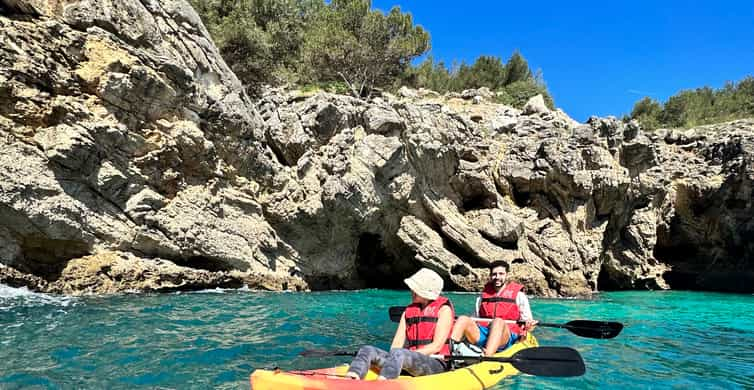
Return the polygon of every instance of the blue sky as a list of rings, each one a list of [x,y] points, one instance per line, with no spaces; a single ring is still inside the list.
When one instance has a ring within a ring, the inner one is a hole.
[[[754,75],[754,0],[740,1],[643,1],[620,2],[536,1],[477,1],[455,2],[421,0],[417,1],[373,0],[373,7],[387,11],[394,5],[412,14],[415,22],[428,30],[431,36],[431,55],[449,65],[454,59],[471,63],[480,55],[494,55],[507,60],[514,49],[519,49],[533,69],[541,68],[548,87],[558,105],[576,120],[584,121],[591,115],[608,116],[629,113],[636,101],[647,95],[662,101],[681,90],[706,86],[719,88],[727,81],[737,81],[748,75]]]

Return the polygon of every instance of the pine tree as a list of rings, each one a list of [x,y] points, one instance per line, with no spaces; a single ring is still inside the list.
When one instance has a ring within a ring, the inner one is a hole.
[[[532,74],[528,64],[517,49],[511,56],[506,65],[506,79],[504,85],[508,85],[520,81],[525,81],[532,78]]]
[[[374,87],[382,87],[390,84],[400,77],[410,65],[410,60],[429,50],[429,34],[420,26],[414,26],[411,14],[402,13],[399,7],[393,7],[387,15],[377,10],[372,10],[370,0],[332,0],[307,33],[303,48],[303,60],[312,80],[325,81],[343,81],[354,96],[368,96]]]

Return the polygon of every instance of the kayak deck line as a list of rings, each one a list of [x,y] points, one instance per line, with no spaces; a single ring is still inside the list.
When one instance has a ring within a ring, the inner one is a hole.
[[[346,375],[337,374],[330,372],[323,372],[315,370],[311,370],[303,371],[299,370],[283,371],[278,369],[274,372],[277,374],[283,373],[296,375],[313,376],[322,376],[330,378],[340,378],[353,380],[354,379]]]
[[[475,379],[479,382],[480,386],[482,386],[482,389],[486,389],[484,382],[476,374],[473,370],[468,368],[469,367],[464,367],[463,370],[467,370],[474,378]]]

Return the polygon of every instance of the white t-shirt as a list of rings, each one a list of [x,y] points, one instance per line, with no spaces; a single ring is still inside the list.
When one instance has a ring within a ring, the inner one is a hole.
[[[528,321],[533,319],[531,310],[528,299],[525,293],[519,291],[516,296],[515,300],[520,312],[520,320],[524,321]],[[479,318],[479,312],[481,301],[481,297],[476,298],[475,311],[475,316]]]

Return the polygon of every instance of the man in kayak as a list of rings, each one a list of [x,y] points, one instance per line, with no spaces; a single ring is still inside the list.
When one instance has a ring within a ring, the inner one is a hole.
[[[507,276],[509,269],[509,263],[502,261],[495,261],[490,266],[490,279],[476,302],[476,317],[489,318],[493,321],[481,321],[477,323],[470,317],[462,316],[458,318],[451,334],[451,341],[456,348],[463,348],[464,344],[458,342],[465,336],[468,341],[484,349],[484,356],[490,356],[499,351],[507,348],[520,339],[525,336],[526,332],[532,330],[536,323],[533,319],[527,296],[523,291],[523,286],[512,281],[507,281]],[[524,321],[526,324],[520,325],[511,321]]]
[[[429,357],[434,354],[450,355],[448,340],[453,327],[454,313],[453,306],[447,298],[440,296],[443,286],[443,279],[435,272],[426,268],[422,268],[404,281],[411,291],[412,303],[408,305],[402,315],[389,352],[370,346],[365,346],[360,349],[351,364],[346,375],[355,379],[363,379],[371,366],[380,368],[379,379],[395,379],[404,370],[415,376],[429,375],[445,371],[446,366],[443,360]]]

